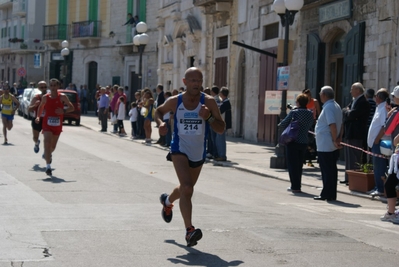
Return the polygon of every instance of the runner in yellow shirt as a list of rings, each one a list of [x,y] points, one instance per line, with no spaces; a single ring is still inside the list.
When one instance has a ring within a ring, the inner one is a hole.
[[[3,90],[4,94],[0,96],[0,103],[2,107],[1,115],[2,119],[3,127],[4,143],[2,144],[7,145],[8,143],[7,134],[7,130],[9,131],[12,129],[13,125],[13,121],[15,112],[18,108],[20,104],[19,102],[14,95],[10,94],[9,88],[7,85]],[[14,103],[15,105],[12,104]]]

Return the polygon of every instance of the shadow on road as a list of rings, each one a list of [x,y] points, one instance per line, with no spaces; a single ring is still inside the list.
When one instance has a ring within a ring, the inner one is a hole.
[[[45,182],[50,182],[55,184],[64,183],[72,183],[77,181],[67,181],[61,178],[55,177],[56,176],[51,176],[51,177],[44,179],[41,180]]]
[[[185,249],[188,253],[185,255],[180,255],[175,258],[168,258],[169,261],[175,264],[183,264],[189,266],[227,266],[225,267],[232,266],[238,266],[245,262],[238,260],[228,262],[220,258],[219,256],[208,253],[205,253],[191,247],[186,246],[178,243],[174,240],[165,240],[165,243],[173,244],[181,248]]]

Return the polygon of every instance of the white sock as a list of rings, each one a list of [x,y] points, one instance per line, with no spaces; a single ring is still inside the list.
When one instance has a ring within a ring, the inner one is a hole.
[[[51,169],[51,165],[49,164],[47,164],[47,169]]]
[[[169,200],[169,195],[165,201],[166,206],[171,206],[172,204]]]

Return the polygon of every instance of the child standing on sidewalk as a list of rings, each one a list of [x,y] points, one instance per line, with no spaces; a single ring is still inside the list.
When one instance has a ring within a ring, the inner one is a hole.
[[[131,108],[129,112],[130,119],[131,125],[131,138],[133,139],[137,138],[137,125],[138,113],[137,104],[138,103],[134,102],[132,103],[131,104]]]

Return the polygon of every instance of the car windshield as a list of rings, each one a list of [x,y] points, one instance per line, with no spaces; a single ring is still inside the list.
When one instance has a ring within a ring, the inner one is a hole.
[[[76,98],[77,94],[65,92],[64,93],[68,98],[71,103],[75,103],[77,102]]]

